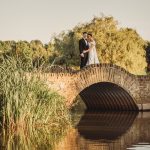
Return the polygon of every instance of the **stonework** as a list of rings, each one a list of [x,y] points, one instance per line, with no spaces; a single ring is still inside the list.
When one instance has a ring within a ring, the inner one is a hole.
[[[132,101],[130,98],[130,103],[129,104],[133,103],[137,106],[138,110],[150,110],[150,76],[139,76],[131,74],[124,69],[118,66],[110,64],[100,64],[96,65],[91,65],[79,71],[74,71],[65,69],[61,69],[58,67],[54,67],[47,72],[39,74],[40,79],[44,80],[44,81],[48,86],[48,87],[57,91],[66,98],[66,106],[71,107],[77,95],[79,95],[84,89],[89,87],[94,84],[104,82],[108,82],[117,85],[126,91],[132,98]],[[115,106],[115,103],[111,104]],[[100,90],[99,93],[101,92]]]

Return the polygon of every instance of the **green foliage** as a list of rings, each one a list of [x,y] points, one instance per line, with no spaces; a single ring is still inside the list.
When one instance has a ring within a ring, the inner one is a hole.
[[[57,126],[69,123],[69,112],[67,108],[66,107],[64,98],[48,88],[44,83],[40,82],[40,80],[32,73],[26,73],[22,68],[21,63],[21,61],[19,67],[17,62],[16,59],[8,58],[10,59],[4,59],[0,65],[0,97],[1,97],[0,101],[1,111],[0,115],[3,120],[3,125],[7,125],[8,127],[21,126],[25,127],[27,126],[32,127],[30,126],[47,125],[53,126],[57,125]],[[35,72],[36,75],[39,72]]]
[[[18,59],[22,61],[25,65],[30,65],[31,67],[37,67],[37,68],[43,65],[43,64],[47,64],[47,65],[52,63],[57,56],[58,54],[54,52],[53,51],[53,45],[50,43],[46,45],[43,45],[41,41],[37,40],[32,40],[30,43],[26,41],[17,41],[19,42],[11,41],[0,41],[0,57],[5,57],[6,59],[10,57],[14,57],[16,60]],[[31,65],[32,63],[32,66]]]
[[[144,47],[146,43],[138,34],[135,30],[128,28],[118,28],[117,24],[117,20],[116,22],[113,17],[106,17],[98,18],[100,17],[96,17],[89,23],[78,25],[73,29],[67,33],[63,33],[54,39],[55,46],[55,50],[60,52],[63,57],[68,64],[69,65],[79,65],[80,60],[79,62],[80,56],[79,58],[78,41],[82,36],[82,32],[86,31],[92,33],[96,41],[97,45],[97,52],[101,63],[112,63],[120,66],[124,68],[130,72],[136,74],[140,74],[140,72],[144,70],[146,66],[145,56],[145,52]]]
[[[112,63],[120,66],[124,68],[128,71],[134,74],[139,74],[144,71],[146,66],[145,53],[146,41],[144,41],[134,29],[126,28],[119,28],[116,20],[112,17],[96,17],[88,23],[78,25],[71,30],[67,32],[63,32],[58,35],[54,36],[51,41],[47,45],[43,45],[41,41],[37,40],[34,40],[30,42],[24,41],[17,41],[19,42],[11,41],[0,41],[0,56],[3,55],[3,56],[7,55],[12,56],[18,58],[19,56],[22,60],[22,62],[31,64],[37,68],[44,65],[48,65],[54,63],[58,65],[62,65],[78,67],[80,63],[79,51],[78,44],[79,39],[82,37],[82,32],[86,31],[92,33],[94,37],[97,44],[96,46],[99,59],[101,63]]]

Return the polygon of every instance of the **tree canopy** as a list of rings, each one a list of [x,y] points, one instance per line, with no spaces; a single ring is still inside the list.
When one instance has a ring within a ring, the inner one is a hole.
[[[101,63],[112,63],[120,66],[124,68],[130,72],[135,74],[139,74],[145,69],[146,65],[145,55],[145,51],[144,47],[146,46],[146,41],[144,41],[136,31],[136,30],[129,28],[118,28],[118,24],[116,20],[115,21],[113,17],[95,17],[91,22],[84,24],[78,25],[71,30],[66,33],[63,32],[58,36],[54,38],[54,47],[56,51],[58,51],[59,54],[63,56],[64,60],[69,64],[67,65],[73,65],[78,66],[80,61],[78,45],[78,41],[81,37],[82,36],[82,32],[86,31],[92,33],[97,44],[96,46],[99,59]]]
[[[72,67],[76,67],[79,68],[80,61],[78,41],[82,36],[82,32],[86,31],[92,33],[94,38],[96,42],[96,46],[99,59],[101,63],[112,63],[120,66],[124,68],[128,71],[134,74],[139,74],[145,70],[146,64],[145,49],[147,46],[147,42],[141,38],[139,34],[134,29],[128,28],[118,28],[118,22],[112,17],[94,17],[89,23],[79,24],[72,29],[67,32],[62,32],[58,35],[54,36],[51,41],[47,44],[43,44],[40,40],[32,40],[31,42],[23,41],[17,41],[19,42],[11,41],[0,41],[0,55],[12,56],[17,58],[19,57],[26,63],[31,63],[35,66],[39,66],[44,63],[45,64],[50,64],[54,62],[59,65],[64,65]]]

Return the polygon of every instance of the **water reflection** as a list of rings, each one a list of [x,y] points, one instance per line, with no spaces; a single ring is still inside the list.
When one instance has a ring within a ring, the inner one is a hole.
[[[53,129],[46,127],[39,127],[37,128],[32,128],[27,130],[23,129],[17,129],[14,131],[10,130],[6,131],[7,130],[2,129],[0,133],[0,150],[54,150],[56,146],[57,143],[60,142],[61,138],[62,138],[65,136],[66,132],[65,128]]]
[[[58,150],[62,149],[67,150],[123,150],[127,149],[144,150],[150,149],[150,112],[139,113],[135,112],[86,112],[84,116],[83,115],[76,129],[72,129],[64,139],[60,142],[58,147],[57,148]]]
[[[83,136],[86,139],[96,140],[103,139],[110,140],[114,140],[116,139],[127,131],[131,126],[133,122],[137,115],[137,112],[86,112],[84,116],[81,119],[77,127],[78,131],[82,137]]]
[[[70,127],[64,130],[64,127],[52,130],[47,128],[35,129],[36,130],[26,131],[18,130],[14,132],[7,132],[3,129],[0,133],[1,134],[0,139],[0,149],[5,150],[64,150],[123,150],[127,149],[140,150],[146,150],[150,149],[150,112],[136,113],[138,112],[106,112],[85,112],[84,115],[82,111],[82,116],[76,114],[75,116],[77,119],[74,118],[74,122],[76,123],[76,127]]]

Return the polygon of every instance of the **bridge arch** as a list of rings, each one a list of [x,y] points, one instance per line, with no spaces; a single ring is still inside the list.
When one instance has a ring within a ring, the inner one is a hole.
[[[70,69],[56,66],[51,67],[46,71],[38,74],[38,77],[42,80],[44,80],[45,84],[47,84],[50,89],[54,89],[56,91],[61,95],[65,97],[67,106],[71,108],[74,103],[76,98],[79,94],[84,97],[88,97],[88,92],[82,92],[86,90],[84,89],[89,89],[97,87],[97,90],[99,91],[99,87],[102,90],[102,87],[105,86],[105,90],[103,89],[101,97],[104,97],[105,94],[107,99],[109,100],[104,102],[101,103],[107,103],[107,109],[109,108],[125,110],[150,110],[150,76],[146,75],[134,75],[128,72],[124,69],[120,67],[113,64],[98,64],[96,65],[91,65],[84,68],[80,70],[79,71]],[[116,92],[112,93],[113,89],[117,90],[115,91],[120,91],[122,94]],[[110,88],[108,87],[113,87],[109,92],[106,90]],[[94,97],[99,96],[99,92],[98,91]],[[111,102],[112,101],[117,102],[115,103],[108,103],[108,101]],[[114,107],[110,107],[108,104],[109,104]],[[113,95],[113,100],[111,96],[111,95]],[[125,100],[122,100],[124,96]],[[106,108],[106,105],[103,107]]]
[[[92,85],[91,85],[83,90],[81,91],[79,95],[80,95],[88,110],[125,110],[138,110],[138,108],[133,98],[126,90],[119,86],[113,83],[109,82],[98,82],[100,83],[96,83]]]
[[[113,110],[138,110],[140,106],[141,101],[140,100],[139,93],[138,95],[139,89],[138,85],[139,83],[136,77],[128,72],[124,69],[115,65],[107,64],[99,64],[97,65],[91,65],[84,68],[84,69],[77,73],[77,78],[75,82],[77,89],[77,94],[79,94],[83,100],[86,105],[88,109]]]

